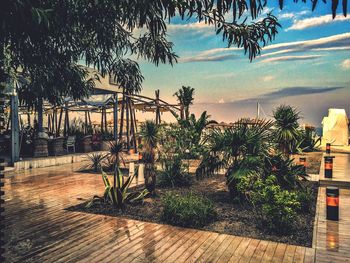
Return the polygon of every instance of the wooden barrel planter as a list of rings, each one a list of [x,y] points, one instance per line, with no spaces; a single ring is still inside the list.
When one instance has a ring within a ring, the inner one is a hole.
[[[49,147],[49,155],[54,156],[64,155],[65,154],[64,143],[64,137],[57,137],[59,138],[55,138],[51,140],[50,140],[48,145]]]
[[[48,139],[44,138],[36,138],[34,141],[34,157],[47,157],[48,155]]]
[[[92,150],[92,136],[90,135],[83,137],[82,142],[82,148],[83,152],[91,152]]]

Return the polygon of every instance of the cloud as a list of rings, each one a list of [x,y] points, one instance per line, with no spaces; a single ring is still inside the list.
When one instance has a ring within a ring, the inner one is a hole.
[[[202,21],[203,22],[197,22],[181,24],[168,24],[167,27],[167,33],[170,35],[183,35],[186,33],[194,34],[198,35],[199,34],[205,37],[206,36],[215,35],[215,28],[213,24],[209,25]]]
[[[264,63],[279,62],[291,61],[306,60],[313,60],[321,57],[323,56],[317,55],[301,55],[299,56],[284,56],[269,58],[265,59],[260,62]]]
[[[317,52],[338,51],[345,51],[350,50],[350,33],[344,33],[316,39],[301,41],[289,42],[274,44],[264,47],[262,51],[262,55],[257,58],[262,58],[270,56],[285,55],[289,53]],[[234,59],[237,58],[241,58],[241,55],[238,55],[236,51],[242,51],[242,48],[232,47],[230,48],[216,48],[202,51],[197,54],[187,57],[183,58],[179,61],[188,62],[221,61]],[[236,58],[234,54],[236,54]]]
[[[242,105],[254,103],[256,103],[256,101],[261,101],[265,103],[269,103],[277,99],[296,96],[321,94],[322,93],[327,93],[335,91],[341,89],[345,88],[341,86],[336,86],[334,87],[288,87],[284,88],[257,96],[257,97],[248,98],[231,102],[232,103]]]
[[[268,75],[266,76],[265,76],[261,79],[265,82],[268,82],[273,80],[276,78],[274,76]]]
[[[221,78],[219,79],[226,78],[231,78],[237,75],[235,72],[223,72],[225,73],[212,74],[208,74],[202,77],[205,79],[210,79]]]
[[[344,69],[350,69],[350,59],[346,59],[341,63],[341,67]]]
[[[350,20],[350,17],[345,17],[341,14],[339,14],[334,20],[332,16],[333,15],[323,15],[323,16],[307,18],[299,20],[297,19],[293,22],[292,26],[287,29],[286,30],[286,31],[291,30],[301,30],[309,28],[316,27],[332,23],[346,21]]]
[[[309,10],[305,10],[300,12],[286,13],[281,13],[278,15],[278,19],[280,20],[297,18],[310,13],[310,11]]]
[[[231,60],[237,57],[235,54],[226,54],[222,55],[208,56],[202,55],[190,57],[181,58],[180,57],[179,62],[185,63],[192,62],[215,62],[222,61]]]

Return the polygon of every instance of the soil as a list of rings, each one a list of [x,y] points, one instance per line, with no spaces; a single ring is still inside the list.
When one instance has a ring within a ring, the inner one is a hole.
[[[306,168],[306,172],[309,174],[319,174],[320,170],[321,161],[322,161],[323,152],[308,152],[310,153],[306,153],[303,155],[293,155],[294,160],[297,164],[299,161],[299,157],[306,157],[307,166]]]
[[[296,227],[287,234],[270,233],[260,228],[254,219],[252,208],[249,206],[234,202],[227,189],[224,175],[217,175],[217,176],[199,181],[194,180],[193,184],[189,187],[173,188],[157,188],[157,193],[155,197],[146,198],[142,204],[129,204],[124,211],[116,210],[112,206],[103,204],[96,204],[90,208],[86,208],[87,201],[74,207],[67,208],[70,210],[107,215],[116,216],[157,223],[165,223],[161,221],[162,208],[163,210],[161,199],[167,192],[173,192],[180,195],[190,192],[203,195],[212,200],[218,216],[215,222],[211,223],[200,229],[222,233],[280,242],[291,244],[311,247],[312,243],[313,229],[316,205],[317,194],[318,188],[316,183],[306,182],[314,188],[314,198],[310,212],[299,214]],[[138,186],[133,189],[140,188],[142,186]]]

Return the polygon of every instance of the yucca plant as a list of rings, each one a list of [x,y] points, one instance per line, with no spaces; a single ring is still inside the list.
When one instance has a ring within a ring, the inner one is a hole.
[[[130,192],[129,189],[131,184],[137,173],[134,173],[131,177],[130,175],[124,183],[123,175],[118,168],[116,179],[116,186],[112,186],[106,173],[102,171],[102,178],[104,183],[105,189],[103,197],[95,196],[93,198],[87,205],[87,207],[91,207],[95,202],[104,202],[112,204],[118,209],[124,209],[127,203],[132,203],[137,202],[143,200],[144,198],[149,192],[145,189],[141,191]]]
[[[294,108],[288,105],[282,105],[278,107],[273,111],[273,116],[275,120],[274,125],[274,137],[278,146],[280,151],[288,158],[293,149],[297,145],[301,138],[301,134],[298,121],[300,118],[300,113]]]
[[[141,129],[141,134],[143,142],[143,146],[142,161],[145,165],[144,173],[145,185],[150,193],[154,193],[156,185],[156,173],[155,168],[156,156],[155,151],[158,143],[159,137],[159,126],[153,121],[148,120],[142,124]]]
[[[94,173],[95,172],[101,171],[101,170],[103,167],[103,163],[105,160],[107,156],[106,154],[98,153],[93,153],[86,156],[86,160],[89,161],[89,165],[88,163],[84,168],[85,169],[93,169]]]

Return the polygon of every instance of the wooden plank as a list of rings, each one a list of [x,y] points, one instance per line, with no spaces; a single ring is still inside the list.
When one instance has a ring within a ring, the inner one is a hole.
[[[157,259],[162,255],[169,250],[178,242],[188,234],[191,233],[186,229],[177,230],[179,231],[174,231],[175,235],[176,236],[172,237],[166,242],[156,250],[147,257],[150,259]],[[138,256],[132,261],[135,262],[144,262],[145,260],[143,256]]]
[[[159,262],[163,262],[164,261],[175,251],[180,248],[183,243],[184,243],[192,236],[197,232],[195,230],[189,229],[188,233],[176,242],[172,244],[172,246],[166,251],[161,255],[159,255],[157,259],[158,259]]]
[[[219,234],[217,233],[211,233],[208,239],[195,251],[194,252],[186,261],[188,263],[197,262],[201,255],[207,251],[207,250],[211,245],[219,236]]]
[[[315,249],[311,248],[306,248],[304,260],[305,263],[314,263],[315,261]]]
[[[272,260],[272,262],[282,262],[287,246],[286,244],[278,243],[278,244],[273,257]]]
[[[253,239],[247,238],[243,238],[239,245],[231,257],[229,261],[230,262],[238,262],[239,260],[242,256],[252,240]]]
[[[254,253],[250,261],[251,262],[260,262],[262,259],[269,243],[268,241],[261,240],[259,244],[254,252]]]
[[[177,261],[179,257],[180,257],[201,237],[204,233],[200,231],[195,231],[195,233],[175,251],[167,258],[166,259],[164,262],[173,262]]]
[[[288,245],[285,252],[283,260],[283,262],[289,263],[293,262],[296,249],[296,246],[292,245]]]
[[[297,246],[297,248],[296,248],[294,257],[293,262],[297,263],[301,263],[304,262],[304,258],[306,249],[305,247]]]
[[[221,244],[225,239],[227,236],[228,235],[220,234],[215,240],[207,249],[199,258],[197,261],[198,262],[208,262],[208,260],[210,257],[216,250]]]
[[[258,246],[260,242],[260,240],[252,239],[247,248],[242,256],[239,261],[241,263],[246,262],[250,262],[251,259],[253,254],[254,254],[256,249]]]
[[[273,242],[269,242],[265,252],[262,259],[262,262],[270,262],[272,259],[278,244],[279,243]]]
[[[242,237],[234,237],[231,242],[227,248],[222,254],[218,260],[217,262],[220,263],[224,263],[228,262],[231,257],[239,245],[240,243],[243,239]]]
[[[197,249],[199,247],[207,240],[211,233],[209,232],[201,232],[201,236],[196,240],[194,244],[187,248],[181,256],[176,259],[177,262],[185,262],[188,258],[192,257],[191,256]]]
[[[214,252],[210,257],[208,260],[208,262],[216,262],[224,252],[224,251],[228,249],[228,247],[235,238],[234,236],[227,235],[221,244]]]

